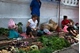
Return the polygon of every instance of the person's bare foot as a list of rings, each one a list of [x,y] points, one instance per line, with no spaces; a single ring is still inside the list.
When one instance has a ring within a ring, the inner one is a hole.
[[[34,38],[33,34],[31,37],[32,38]]]

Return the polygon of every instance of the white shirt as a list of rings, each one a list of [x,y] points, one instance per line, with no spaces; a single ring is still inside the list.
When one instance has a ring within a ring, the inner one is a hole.
[[[35,22],[31,19],[29,19],[28,21],[30,24],[31,29],[32,28],[36,28],[38,21],[36,19]]]

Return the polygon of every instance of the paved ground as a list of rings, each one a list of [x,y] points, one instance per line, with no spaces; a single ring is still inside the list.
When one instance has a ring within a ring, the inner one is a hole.
[[[75,45],[70,47],[61,51],[55,53],[79,53],[79,44],[77,44]]]
[[[54,52],[52,53],[79,53],[79,44],[77,44],[79,43],[75,44],[70,47],[66,49],[60,50],[62,51]],[[0,40],[8,39],[5,37],[3,39],[3,36],[1,37],[0,35]]]

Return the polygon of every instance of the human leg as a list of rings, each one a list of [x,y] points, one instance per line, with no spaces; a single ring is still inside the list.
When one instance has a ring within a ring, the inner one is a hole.
[[[76,36],[78,34],[74,33],[71,29],[70,32],[73,36]]]
[[[38,15],[37,22],[38,20],[37,26],[39,26],[40,21],[40,17]]]
[[[30,37],[34,36],[33,35],[32,32],[31,27],[28,26],[26,32],[26,34]]]

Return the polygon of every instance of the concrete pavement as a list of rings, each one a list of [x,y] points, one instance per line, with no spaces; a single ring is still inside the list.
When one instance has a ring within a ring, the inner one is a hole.
[[[74,44],[68,48],[62,50],[57,52],[52,52],[55,53],[79,53],[79,43],[75,44]]]

